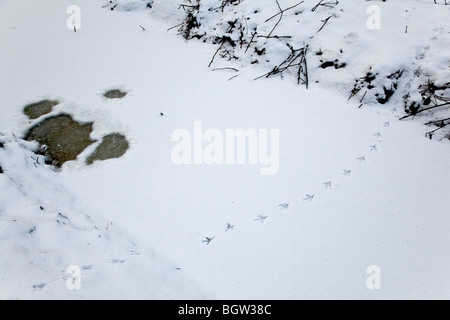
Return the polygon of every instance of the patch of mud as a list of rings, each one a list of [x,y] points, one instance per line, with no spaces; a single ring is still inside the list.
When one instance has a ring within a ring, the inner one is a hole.
[[[125,136],[120,134],[114,133],[104,137],[101,143],[93,153],[88,158],[86,162],[89,165],[93,164],[95,161],[99,161],[116,158],[119,158],[123,156],[129,148],[129,144]]]
[[[124,92],[120,90],[116,89],[112,90],[110,90],[104,93],[104,97],[108,98],[109,99],[121,99],[127,95],[127,92]]]
[[[93,130],[93,123],[86,123],[84,124],[74,121],[70,115],[63,114],[46,119],[33,127],[28,131],[24,139],[28,141],[36,141],[42,146],[46,146],[45,151],[45,155],[51,160],[53,165],[60,167],[67,161],[75,160],[86,148],[96,141],[90,139],[90,135]]]
[[[36,119],[51,112],[52,112],[54,106],[58,105],[60,102],[56,100],[42,100],[42,101],[35,103],[30,104],[25,107],[24,110],[25,115],[27,115],[29,119]]]

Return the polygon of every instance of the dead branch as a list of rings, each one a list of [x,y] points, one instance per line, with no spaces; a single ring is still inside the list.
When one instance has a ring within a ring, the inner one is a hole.
[[[368,91],[366,90],[364,94],[360,100],[360,102],[361,104],[364,99]]]
[[[214,54],[208,66],[208,68],[211,66],[214,61],[215,58],[218,53],[223,46],[224,45],[224,41],[222,40],[221,44],[217,50]]]
[[[287,11],[296,7],[304,2],[305,1],[301,1],[301,2],[295,5],[283,10],[280,9],[281,11],[269,18],[264,22],[267,22],[279,15],[282,14]]]
[[[297,80],[298,84],[304,84],[308,89],[309,82],[308,77],[308,73],[306,57],[308,46],[298,49],[294,49],[291,45],[287,44],[291,51],[291,52],[285,61],[283,61],[280,65],[276,66],[269,72],[265,74],[254,79],[255,81],[264,77],[268,78],[269,77],[278,74],[282,74],[287,70],[291,68],[298,67],[297,72]]]
[[[429,110],[445,106],[450,105],[450,102],[446,103],[440,104],[437,105],[425,108],[419,110],[405,116],[399,119],[402,120],[411,117],[417,116],[416,115]]]
[[[185,24],[183,23],[185,22],[181,23],[175,26],[168,28],[167,31],[169,31],[175,28],[180,27]]]
[[[318,4],[311,9],[312,13],[313,12],[320,6],[329,7],[329,8],[333,8],[340,2],[338,1],[332,1],[324,2],[324,0],[320,0]]]
[[[248,45],[244,53],[248,53],[247,52],[253,42],[253,40],[256,34],[257,34],[255,31],[253,34],[252,32],[252,37],[249,43],[248,44]]]
[[[211,70],[213,71],[217,71],[226,70],[230,70],[234,71],[239,72],[239,70],[235,68],[229,67],[225,67],[221,68],[216,68]]]
[[[330,16],[324,20],[321,21],[324,22],[320,29],[316,32],[316,34],[320,32],[325,26],[328,22],[330,18],[334,17],[332,16]]]
[[[268,37],[270,37],[277,27],[281,21],[284,15],[284,12],[296,7],[304,2],[305,1],[302,1],[299,3],[295,5],[283,10],[280,5],[278,1],[279,0],[276,0],[277,5],[280,11],[280,12],[271,17],[264,22],[266,22],[270,21],[270,20],[279,15],[281,16],[271,31],[268,35]]]
[[[446,124],[445,122],[448,121],[450,121],[450,118],[448,118],[444,119],[436,120],[425,123],[425,125],[435,125],[441,128],[445,127],[446,125],[450,124],[450,122]]]
[[[291,36],[277,36],[279,35],[270,36],[258,35],[257,38],[275,39],[290,39],[293,37]]]

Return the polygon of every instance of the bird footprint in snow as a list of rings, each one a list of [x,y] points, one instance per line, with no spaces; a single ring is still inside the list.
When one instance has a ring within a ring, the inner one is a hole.
[[[42,283],[40,284],[34,285],[31,287],[35,290],[40,290],[46,287],[47,284],[46,283]]]
[[[304,201],[312,201],[314,199],[315,195],[309,195],[307,194],[303,200]]]
[[[265,216],[259,215],[258,218],[254,219],[256,221],[260,221],[261,223],[265,223],[264,222],[268,217],[269,216]]]
[[[370,151],[377,151],[377,146],[376,145],[372,145],[370,148]]]
[[[364,156],[363,156],[356,159],[360,162],[365,162],[366,160]]]
[[[229,223],[227,223],[226,228],[225,232],[226,231],[229,231],[234,229],[234,225],[232,225]]]
[[[390,127],[390,122],[385,122],[384,125],[384,127]]]
[[[330,181],[328,181],[321,184],[326,188],[331,188],[332,186],[332,182]]]
[[[378,132],[373,135],[373,136],[377,138],[381,138],[382,137],[381,133]]]
[[[215,237],[209,238],[210,237],[205,237],[205,240],[202,241],[202,243],[206,243],[204,244],[209,245],[211,242],[212,241],[216,238]]]
[[[281,209],[288,209],[289,208],[289,204],[287,203],[282,203],[284,204],[280,204],[278,207]]]
[[[351,170],[344,170],[344,173],[342,173],[346,176],[350,176],[351,174]]]

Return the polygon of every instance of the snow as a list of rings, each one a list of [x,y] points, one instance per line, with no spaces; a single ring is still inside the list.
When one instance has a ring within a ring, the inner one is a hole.
[[[309,1],[286,13],[276,32],[281,35],[292,31],[291,21],[304,18],[308,27],[295,33],[295,49],[308,42],[312,53],[322,47],[324,58],[347,63],[346,69],[320,68],[320,57],[311,56],[310,89],[297,85],[295,73],[252,81],[283,61],[290,50],[280,41],[266,46],[268,63],[250,64],[255,55],[238,50],[236,62],[217,57],[210,69],[208,64],[219,46],[208,41],[184,41],[172,27],[180,23],[184,15],[177,0],[154,0],[150,10],[144,1],[119,1],[116,9],[102,8],[108,1],[76,1],[81,10],[81,28],[76,31],[66,29],[67,8],[73,1],[0,1],[0,66],[1,106],[0,129],[0,165],[4,172],[0,177],[0,299],[324,299],[445,299],[450,297],[450,261],[448,180],[449,142],[423,138],[428,128],[420,121],[397,121],[402,114],[402,95],[408,87],[415,87],[420,81],[409,76],[420,66],[443,82],[448,81],[448,8],[428,1],[376,2],[384,14],[381,30],[367,30],[367,4],[349,0],[336,9],[325,8],[309,11],[316,1]],[[171,159],[173,131],[183,129],[194,132],[194,123],[201,120],[204,130],[215,129],[225,133],[227,129],[278,129],[280,133],[280,166],[277,175],[261,175],[259,165],[175,165]],[[43,157],[32,152],[37,146],[21,139],[29,128],[46,117],[63,113],[71,114],[77,121],[94,122],[92,138],[99,141],[58,171],[44,164]],[[355,79],[364,76],[370,66],[385,76],[402,67],[408,76],[402,77],[399,90],[386,105],[373,104],[374,96],[367,95],[363,108],[358,108],[361,96],[347,100]],[[202,27],[209,35],[218,21],[244,16],[268,34],[276,21],[263,22],[278,11],[275,1],[264,0],[227,7],[224,14],[204,11]],[[84,164],[104,136],[116,132],[126,135],[131,147],[123,158]],[[23,113],[24,105],[44,99],[56,99],[62,102],[48,115],[30,122]],[[367,289],[368,267],[374,265],[381,267],[381,290]],[[81,268],[81,290],[67,289],[68,267],[75,265]],[[105,100],[103,93],[113,88],[129,92],[123,99]],[[334,14],[339,16],[317,34],[322,19]],[[205,8],[220,5],[221,1],[203,1]],[[297,1],[279,1],[284,9]],[[238,72],[230,70],[210,71],[222,67],[238,68]],[[258,45],[264,46],[267,39],[258,39]],[[420,61],[415,58],[424,51],[426,55]],[[295,15],[296,10],[304,11],[306,15]]]

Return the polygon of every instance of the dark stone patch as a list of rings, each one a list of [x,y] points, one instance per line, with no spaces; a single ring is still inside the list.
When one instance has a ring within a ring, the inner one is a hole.
[[[28,141],[36,141],[42,146],[46,146],[45,151],[45,156],[52,161],[53,165],[60,167],[67,161],[75,160],[88,146],[96,141],[90,140],[90,135],[93,130],[93,123],[82,124],[75,121],[68,115],[64,114],[46,119],[33,127],[29,130],[24,139]]]
[[[89,166],[98,160],[99,161],[116,158],[119,158],[123,156],[129,148],[129,144],[125,136],[115,133],[104,137],[101,143],[93,153],[93,154],[89,156],[86,162]]]
[[[24,110],[25,115],[27,115],[29,119],[36,119],[46,114],[50,113],[53,109],[53,107],[59,104],[59,101],[55,100],[42,100],[42,101],[35,103],[30,104],[25,107]]]
[[[127,92],[124,92],[120,90],[116,89],[112,90],[110,90],[104,93],[104,97],[108,98],[109,99],[121,99],[127,95]]]

